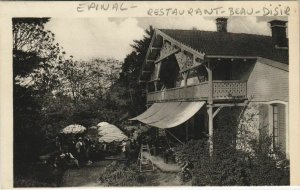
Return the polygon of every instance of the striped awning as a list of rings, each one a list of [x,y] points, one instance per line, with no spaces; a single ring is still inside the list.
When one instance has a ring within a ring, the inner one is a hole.
[[[175,127],[183,123],[189,119],[196,113],[198,112],[205,103],[204,101],[199,101],[201,102],[172,102],[158,103],[154,103],[150,108],[140,115],[134,118],[130,119],[131,120],[137,120],[148,125],[160,128],[170,128]]]

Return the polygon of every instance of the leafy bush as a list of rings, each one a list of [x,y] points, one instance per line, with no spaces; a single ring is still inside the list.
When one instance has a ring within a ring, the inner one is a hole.
[[[193,140],[186,144],[176,148],[175,155],[178,162],[191,162],[194,167],[192,171],[193,173],[193,185],[201,185],[199,186],[208,185],[246,185],[245,166],[244,168],[245,163],[240,157],[240,152],[234,150],[229,148],[215,153],[211,159],[208,153],[208,146],[206,142],[202,140]]]
[[[231,111],[225,113],[215,121],[214,140],[214,150],[212,158],[209,155],[209,150],[207,140],[191,140],[186,144],[176,147],[175,155],[178,163],[190,162],[195,166],[192,170],[193,174],[192,184],[201,186],[208,185],[218,186],[223,185],[289,185],[289,163],[283,154],[278,151],[274,152],[270,147],[271,139],[267,134],[261,133],[259,139],[255,138],[249,142],[250,148],[254,151],[250,152],[244,151],[236,148],[236,138],[238,126],[236,119],[236,116],[240,111],[233,109]]]
[[[250,178],[252,179],[251,184],[254,185],[289,185],[289,161],[285,158],[285,154],[276,149],[271,151],[270,147],[272,140],[270,136],[264,135],[258,140],[253,140],[251,143],[255,153],[255,156],[252,156],[250,161],[251,161],[250,165],[251,169]]]
[[[176,148],[175,155],[178,162],[191,162],[194,166],[193,171],[193,185],[198,185],[202,186],[207,185],[279,185],[288,185],[289,173],[288,163],[284,158],[279,166],[277,160],[265,154],[258,153],[255,157],[251,157],[247,154],[241,151],[231,148],[225,148],[221,150],[214,149],[214,155],[210,158],[208,154],[208,147],[207,143],[200,140],[191,141],[186,144]]]
[[[154,181],[154,176],[150,175],[146,175],[145,173],[140,173],[137,169],[139,168],[135,165],[132,165],[128,167],[123,164],[120,163],[115,161],[116,162],[113,162],[105,168],[105,171],[101,176],[99,180],[100,185],[107,186],[151,186],[155,184]]]

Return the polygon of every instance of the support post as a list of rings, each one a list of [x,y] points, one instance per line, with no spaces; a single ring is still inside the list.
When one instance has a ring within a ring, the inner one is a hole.
[[[146,84],[146,89],[145,87],[146,93],[147,95],[149,91],[148,89],[149,87],[147,82]]]
[[[213,83],[212,74],[212,70],[210,66],[210,64],[208,61],[208,67],[206,67],[206,69],[208,73],[208,85],[209,93],[208,98],[208,102],[211,106],[213,103]]]
[[[185,89],[187,87],[187,83],[189,72],[190,71],[185,71],[187,72],[183,72],[182,75],[183,75],[184,87]],[[185,97],[188,97],[186,95],[185,95]],[[186,93],[186,91],[184,92]],[[185,99],[186,99],[186,98],[185,98]]]
[[[157,81],[154,81],[155,93],[157,90]]]
[[[189,124],[187,120],[185,124],[186,132],[186,142],[188,142],[189,138],[189,134],[188,130]]]
[[[209,89],[208,102],[208,108],[207,110],[209,118],[209,153],[211,157],[213,154],[213,86],[212,71],[210,63],[208,62],[206,69],[208,73],[208,85]]]
[[[184,87],[188,86],[187,85],[187,80],[189,71],[185,72],[183,74],[184,83]]]
[[[159,79],[160,75],[161,68],[162,62],[158,62],[157,66],[158,68],[157,72],[156,79]]]
[[[208,114],[209,124],[209,153],[211,157],[213,154],[213,108],[212,106],[208,106],[208,111],[207,109]]]

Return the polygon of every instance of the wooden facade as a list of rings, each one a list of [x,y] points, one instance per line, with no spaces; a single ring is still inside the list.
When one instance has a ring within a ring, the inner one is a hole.
[[[160,30],[155,30],[143,67],[143,73],[141,81],[146,82],[147,88],[147,105],[159,102],[194,101],[205,101],[205,125],[208,129],[210,148],[211,155],[213,151],[213,119],[219,113],[222,108],[227,107],[236,106],[247,107],[250,102],[268,106],[261,112],[260,119],[269,125],[269,133],[283,146],[285,151],[288,152],[288,118],[288,65],[280,62],[251,55],[209,55],[175,39],[169,35]],[[274,106],[278,114],[274,116]],[[282,136],[275,138],[275,133]],[[278,129],[274,130],[275,124]],[[197,36],[192,31],[193,36]]]
[[[258,60],[253,69],[247,81],[248,94],[248,98],[253,97],[253,101],[261,102],[280,101],[288,102],[289,96],[289,89],[288,68],[286,64],[284,68],[280,68],[268,65],[259,60]],[[281,65],[285,65],[282,62]]]

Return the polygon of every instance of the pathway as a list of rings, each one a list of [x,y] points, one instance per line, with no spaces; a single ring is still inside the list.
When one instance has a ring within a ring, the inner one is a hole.
[[[106,160],[92,163],[91,165],[80,168],[69,169],[64,173],[62,181],[62,187],[88,187],[99,186],[98,180],[101,175],[104,171],[106,166],[110,164],[114,160]],[[155,176],[156,180],[155,186],[179,186],[183,185],[188,186],[192,184],[181,184],[180,180],[177,175],[180,167],[175,164],[168,164],[164,163],[162,158],[152,156],[151,159],[156,167],[154,171],[150,172],[145,172],[145,175],[148,175],[152,177]]]
[[[153,164],[155,166],[161,170],[161,171],[166,172],[174,172],[176,173],[180,171],[181,169],[177,164],[173,163],[165,163],[163,158],[162,158],[158,156],[149,155],[148,153],[144,153],[145,157],[149,159]]]
[[[93,163],[91,165],[80,168],[69,169],[64,173],[62,183],[62,187],[67,187],[94,186],[98,186],[97,182],[103,171],[104,173],[105,166],[106,166],[113,161],[110,160],[105,160],[107,161],[101,161]]]

